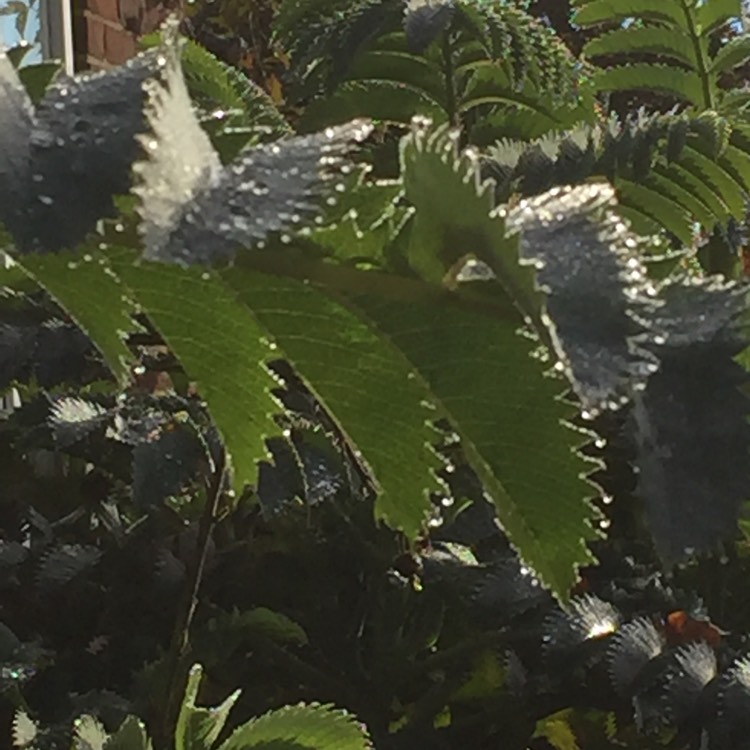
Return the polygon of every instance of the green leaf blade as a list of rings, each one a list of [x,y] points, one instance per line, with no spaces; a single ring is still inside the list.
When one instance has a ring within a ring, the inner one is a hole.
[[[235,476],[235,489],[240,493],[245,483],[256,485],[258,473],[257,461],[267,455],[264,439],[280,432],[272,416],[282,409],[270,392],[278,384],[264,363],[275,357],[267,332],[253,317],[250,312],[216,276],[197,269],[187,269],[147,262],[136,265],[128,258],[117,261],[116,269],[198,387],[222,435],[231,458]]]
[[[327,296],[314,286],[297,280],[274,277],[244,268],[234,268],[223,276],[274,338],[283,353],[338,422],[341,430],[372,471],[372,481],[380,491],[376,507],[379,518],[413,538],[421,533],[431,507],[429,492],[442,489],[433,473],[442,465],[430,445],[437,435],[428,422],[434,415],[423,403],[427,394],[405,359],[388,341],[345,306]]]
[[[524,560],[535,569],[541,580],[564,600],[575,580],[577,568],[593,561],[585,542],[598,538],[592,524],[596,514],[586,497],[592,495],[592,487],[583,478],[588,464],[575,452],[584,439],[562,423],[574,417],[576,409],[560,400],[561,381],[545,375],[547,365],[530,357],[531,343],[517,333],[517,322],[511,319],[492,318],[466,311],[445,301],[441,304],[398,303],[359,296],[352,298],[410,359],[460,436],[466,454],[495,503],[501,523]]]
[[[265,714],[242,725],[220,746],[219,750],[261,750],[272,747],[276,750],[371,750],[372,746],[364,728],[351,714],[328,705],[311,704],[287,706]]]
[[[122,387],[126,386],[130,380],[130,367],[135,360],[125,342],[126,336],[138,327],[131,316],[136,308],[127,288],[112,271],[105,257],[83,250],[53,254],[23,256],[22,268],[58,302],[92,340],[103,356],[108,366]]]

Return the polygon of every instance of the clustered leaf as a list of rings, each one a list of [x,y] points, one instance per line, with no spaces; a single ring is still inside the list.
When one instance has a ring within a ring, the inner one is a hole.
[[[733,536],[741,504],[745,500],[750,474],[747,453],[750,443],[750,427],[747,421],[750,405],[743,390],[749,376],[735,359],[748,345],[742,325],[748,291],[742,286],[687,279],[665,285],[660,296],[664,304],[653,312],[651,349],[659,360],[659,371],[650,377],[644,390],[634,398],[633,433],[637,449],[638,485],[636,492],[644,502],[647,521],[661,558],[670,563],[714,549],[719,541]]]
[[[353,143],[363,140],[370,132],[369,124],[361,121],[327,130],[323,133],[258,147],[244,152],[230,165],[222,166],[218,155],[194,115],[177,54],[177,41],[167,42],[168,57],[163,84],[154,82],[150,85],[147,112],[151,133],[142,139],[148,158],[133,167],[141,180],[135,190],[141,199],[142,228],[146,259],[187,265],[231,260],[235,247],[264,240],[270,233],[295,227],[316,211],[316,201],[343,163],[343,157]]]
[[[143,106],[143,82],[160,74],[159,55],[152,52],[137,56],[123,66],[107,72],[84,74],[72,79],[58,77],[34,109],[6,53],[0,53],[0,125],[3,135],[0,145],[0,172],[5,176],[0,185],[0,217],[22,253],[51,252],[78,245],[103,217],[115,215],[113,196],[128,192],[131,182],[131,166],[139,150],[135,137],[147,129]]]

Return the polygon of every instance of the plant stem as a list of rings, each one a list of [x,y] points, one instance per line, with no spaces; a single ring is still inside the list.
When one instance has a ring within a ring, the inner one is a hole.
[[[446,85],[446,108],[449,122],[453,127],[458,125],[456,97],[454,76],[455,74],[452,56],[452,48],[449,29],[443,33],[443,48],[444,70]]]
[[[167,694],[161,729],[161,745],[167,747],[172,744],[171,739],[178,716],[189,667],[188,661],[190,641],[190,630],[198,603],[198,596],[204,574],[208,552],[213,532],[218,516],[227,468],[225,451],[222,449],[220,456],[208,483],[206,505],[200,521],[194,556],[188,572],[188,577],[184,598],[179,607],[172,638],[167,656]]]

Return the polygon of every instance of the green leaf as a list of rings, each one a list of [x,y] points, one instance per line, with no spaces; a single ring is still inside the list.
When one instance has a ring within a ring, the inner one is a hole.
[[[368,117],[376,120],[406,125],[416,113],[430,117],[440,122],[446,120],[447,116],[441,104],[418,88],[397,82],[380,80],[358,80],[345,82],[329,97],[313,101],[306,110],[300,121],[300,129],[304,132],[309,132],[328,125],[360,117]]]
[[[693,219],[684,208],[672,199],[647,186],[621,179],[616,182],[620,202],[627,207],[634,207],[651,218],[677,237],[684,245],[691,245],[693,236],[691,225]]]
[[[130,367],[134,362],[133,355],[125,343],[127,335],[137,330],[137,325],[131,316],[135,309],[133,300],[126,288],[112,271],[106,259],[99,252],[85,249],[72,252],[67,251],[56,254],[24,255],[21,265],[31,278],[48,292],[74,320],[79,327],[88,335],[99,350],[122,388],[130,382]]]
[[[123,722],[116,732],[109,737],[104,750],[152,750],[152,744],[146,733],[143,723],[136,716],[129,716]]]
[[[716,193],[728,207],[732,216],[739,218],[744,217],[745,207],[745,187],[737,182],[735,178],[725,170],[714,160],[709,158],[691,146],[686,146],[680,159],[681,165],[699,175],[713,188]]]
[[[733,39],[728,43],[722,46],[712,62],[710,70],[712,74],[717,76],[743,64],[750,58],[750,36],[744,35]]]
[[[386,50],[373,50],[359,55],[347,71],[347,80],[385,80],[400,83],[421,91],[443,108],[447,90],[444,75],[429,61],[422,57],[400,51]]]
[[[351,714],[327,705],[312,704],[308,705],[287,706],[265,714],[242,725],[220,746],[219,750],[266,750],[271,747],[275,750],[371,750],[372,746],[364,728]]]
[[[175,750],[210,750],[216,742],[227,720],[229,713],[239,697],[241,691],[237,690],[218,706],[209,708],[196,706],[196,701],[203,673],[201,665],[194,665],[190,671],[184,697],[175,729]]]
[[[704,2],[696,2],[696,14],[700,32],[704,36],[718,26],[734,19],[741,19],[743,12],[741,0],[707,0]]]
[[[437,435],[428,422],[433,414],[424,402],[429,396],[408,362],[389,340],[341,303],[329,297],[314,285],[293,279],[274,277],[245,268],[235,268],[222,275],[271,334],[279,347],[279,355],[289,359],[306,383],[331,413],[343,433],[371,471],[372,482],[379,491],[376,507],[377,516],[414,539],[421,532],[431,507],[428,492],[442,489],[433,474],[441,464],[431,445]],[[400,425],[397,431],[390,429],[394,423]]]
[[[481,183],[477,162],[470,154],[465,153],[460,156],[456,153],[456,134],[444,128],[432,130],[424,123],[414,122],[411,134],[402,140],[401,151],[402,172],[406,197],[417,210],[408,251],[410,265],[425,279],[434,283],[451,282],[446,277],[464,257],[473,255],[491,267],[513,303],[525,319],[539,321],[542,299],[535,287],[534,272],[519,265],[514,242],[505,239],[504,222],[494,211],[491,183]]]
[[[37,103],[42,99],[49,85],[61,69],[60,63],[54,62],[45,62],[24,66],[18,70],[18,75],[26,90],[32,102]]]
[[[595,87],[599,91],[649,90],[663,92],[702,109],[711,105],[705,101],[703,89],[699,77],[693,72],[665,65],[642,63],[631,63],[631,64],[599,70],[594,73],[593,78]]]
[[[297,645],[305,645],[309,642],[307,635],[300,625],[285,614],[263,607],[258,607],[241,613],[237,612],[232,613],[232,627],[237,627],[251,636],[259,636],[270,639],[276,642]]]
[[[253,145],[270,137],[278,137],[289,134],[292,130],[270,97],[258,86],[239,70],[220,60],[199,44],[191,40],[186,40],[181,53],[182,68],[190,95],[205,111],[224,110],[227,116],[225,127],[234,129],[242,127],[247,136],[244,142]],[[153,34],[140,40],[143,47],[157,47],[162,43],[160,34]]]
[[[639,17],[661,21],[665,21],[682,29],[687,32],[688,27],[682,0],[661,0],[658,4],[647,0],[593,0],[589,2],[578,2],[579,6],[575,11],[572,21],[575,25],[586,26],[607,23],[621,22],[634,17]]]
[[[549,365],[531,356],[533,344],[517,333],[518,321],[468,311],[448,298],[441,304],[401,302],[351,294],[350,299],[397,345],[418,371],[436,402],[438,413],[446,415],[460,439],[465,454],[494,501],[501,524],[524,560],[535,570],[541,580],[564,600],[576,578],[576,568],[593,560],[585,542],[597,537],[591,522],[597,515],[586,498],[592,494],[592,487],[582,479],[587,464],[575,451],[586,440],[562,424],[575,416],[576,408],[559,399],[565,385],[559,380],[544,374]]]
[[[282,409],[270,393],[278,384],[265,365],[277,356],[266,330],[251,313],[217,277],[198,268],[186,269],[146,262],[135,265],[132,256],[124,254],[113,259],[115,269],[181,362],[190,378],[195,381],[223,437],[232,461],[236,490],[240,493],[245,483],[256,484],[258,471],[256,462],[267,455],[264,439],[281,431],[272,417]]]
[[[696,60],[696,53],[689,36],[680,31],[659,26],[621,28],[611,31],[593,39],[584,46],[583,53],[586,57],[592,57],[608,55],[619,55],[636,53],[649,53],[663,55],[696,69],[698,64]]]

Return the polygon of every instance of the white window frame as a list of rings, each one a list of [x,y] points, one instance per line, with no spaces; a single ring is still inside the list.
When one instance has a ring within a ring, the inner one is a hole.
[[[65,72],[72,76],[74,69],[73,29],[71,0],[39,0],[41,53],[44,60],[56,59],[62,61]]]

